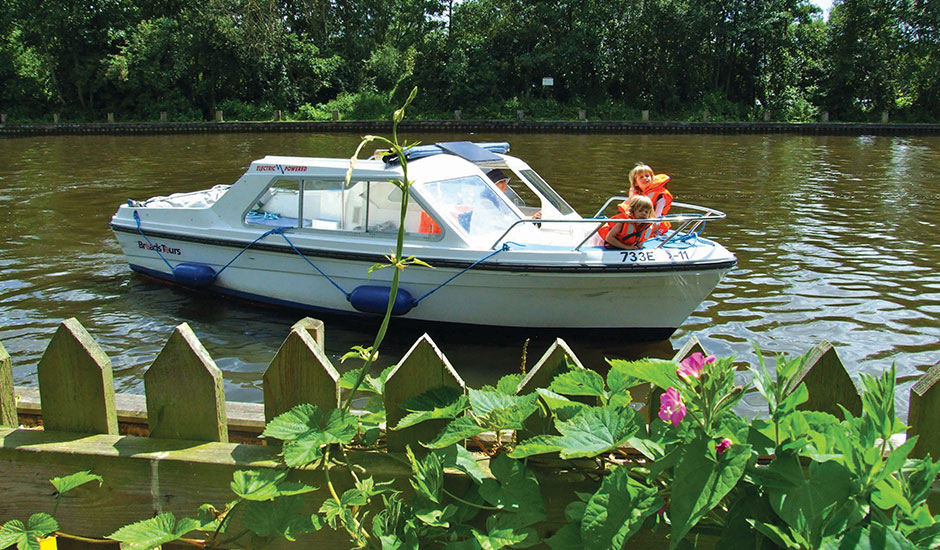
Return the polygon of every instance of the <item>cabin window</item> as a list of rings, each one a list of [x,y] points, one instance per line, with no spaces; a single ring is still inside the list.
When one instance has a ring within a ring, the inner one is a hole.
[[[401,190],[394,184],[387,181],[352,181],[348,184],[343,180],[320,180],[304,178],[275,180],[259,198],[255,207],[246,216],[246,223],[272,226],[319,230],[328,230],[393,235],[397,234],[400,221]],[[441,233],[440,225],[412,198],[405,219],[406,237],[411,238],[432,239]]]
[[[564,216],[575,213],[575,210],[543,180],[536,172],[531,170],[521,170],[521,175],[541,193],[559,213]]]

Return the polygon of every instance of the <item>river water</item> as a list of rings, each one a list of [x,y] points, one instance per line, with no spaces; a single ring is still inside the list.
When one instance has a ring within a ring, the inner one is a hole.
[[[829,340],[852,373],[879,373],[895,362],[902,384],[897,403],[904,413],[909,383],[940,359],[940,231],[940,137],[843,137],[778,135],[713,135],[426,134],[405,136],[427,143],[445,140],[510,141],[513,154],[525,159],[583,215],[591,215],[609,196],[626,192],[626,173],[638,160],[672,176],[670,187],[678,200],[726,210],[728,219],[708,225],[705,233],[738,254],[738,266],[667,342],[636,344],[622,341],[615,332],[567,341],[586,366],[603,370],[605,357],[668,356],[694,333],[711,352],[753,362],[755,345],[767,355],[805,353],[815,342]],[[223,372],[229,400],[261,401],[261,374],[299,314],[164,286],[129,272],[107,222],[121,202],[235,182],[251,161],[267,154],[349,157],[360,137],[348,134],[213,134],[135,136],[64,136],[0,139],[0,340],[12,356],[16,385],[36,385],[36,365],[58,324],[76,316],[111,357],[117,391],[143,393],[142,375],[178,323],[188,322]],[[470,385],[494,382],[500,376],[534,364],[552,342],[546,337],[527,339],[490,330],[430,334]],[[371,344],[374,328],[339,318],[326,318],[326,352],[342,371],[339,359],[351,346]],[[399,359],[420,334],[394,326],[381,353],[384,365]]]

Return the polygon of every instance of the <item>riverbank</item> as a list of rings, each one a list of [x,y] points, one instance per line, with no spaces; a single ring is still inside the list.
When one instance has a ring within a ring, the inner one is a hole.
[[[403,122],[398,128],[403,131],[416,132],[475,132],[609,134],[785,134],[808,135],[868,135],[891,136],[916,135],[940,135],[940,124],[882,123],[831,123],[735,122],[626,121],[448,120]],[[102,123],[14,124],[0,124],[0,137],[12,137],[45,135],[126,134],[154,134],[284,132],[387,132],[392,123],[380,121],[266,121],[260,122]]]

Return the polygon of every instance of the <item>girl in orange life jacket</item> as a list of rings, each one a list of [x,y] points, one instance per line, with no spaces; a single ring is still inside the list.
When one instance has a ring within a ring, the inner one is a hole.
[[[639,223],[635,221],[621,222],[610,221],[598,230],[598,234],[604,242],[605,246],[629,250],[639,248],[640,244],[651,237],[655,230],[654,224],[648,223]],[[651,218],[653,213],[653,205],[649,198],[643,195],[636,195],[618,205],[619,213],[611,218],[630,220]]]
[[[642,163],[638,163],[629,173],[630,187],[630,196],[639,195],[646,195],[654,205],[653,217],[660,217],[667,214],[673,201],[673,196],[665,186],[670,180],[670,176],[663,174],[655,175],[650,167]],[[668,222],[660,222],[657,233],[661,235],[666,233],[672,225]]]

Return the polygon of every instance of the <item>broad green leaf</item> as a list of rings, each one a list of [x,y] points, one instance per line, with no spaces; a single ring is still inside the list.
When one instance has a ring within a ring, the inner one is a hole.
[[[398,430],[406,428],[427,420],[449,418],[457,418],[467,407],[467,398],[460,390],[449,387],[438,387],[411,398],[402,403],[401,408],[410,413],[401,419],[394,429]]]
[[[569,420],[556,422],[556,428],[561,435],[554,442],[562,447],[560,454],[562,458],[591,457],[623,446],[639,429],[636,412],[629,408],[595,407],[584,410]]]
[[[578,368],[567,371],[555,376],[550,385],[549,390],[558,394],[576,396],[587,396],[606,397],[604,380],[601,375],[591,370]]]
[[[490,460],[490,469],[496,479],[486,479],[479,488],[479,493],[487,502],[503,511],[515,513],[518,521],[515,525],[519,527],[525,527],[545,519],[545,508],[537,478],[528,470],[523,462],[511,458],[501,454]]]
[[[826,512],[832,512],[837,504],[847,502],[857,494],[859,488],[852,474],[845,466],[833,461],[821,463],[811,462],[805,473],[796,455],[788,453],[777,456],[766,470],[789,482],[790,487],[768,487],[767,492],[771,505],[778,516],[797,532],[806,530],[805,535],[811,544],[819,545],[823,535],[822,531],[827,519]]]
[[[876,484],[875,488],[871,496],[873,505],[874,504],[883,510],[890,510],[897,507],[907,514],[912,513],[912,507],[903,493],[897,482],[894,478],[889,478],[883,480]]]
[[[51,515],[44,513],[36,513],[31,516],[25,526],[21,520],[9,520],[0,529],[0,548],[6,548],[15,544],[18,550],[39,550],[39,540],[58,529],[57,521]]]
[[[617,377],[632,377],[642,381],[651,383],[664,390],[671,386],[680,386],[680,379],[676,373],[677,365],[671,361],[652,359],[645,359],[636,361],[614,360],[607,359],[612,368],[618,371]]]
[[[104,482],[102,477],[91,473],[91,470],[85,470],[66,476],[53,478],[50,482],[55,488],[59,495],[61,495],[73,489],[92,481],[98,481],[99,487]]]
[[[538,409],[538,396],[534,393],[521,396],[508,395],[497,391],[484,391],[469,389],[468,394],[472,412],[482,426],[492,431],[504,429],[523,429],[522,422]]]
[[[322,428],[323,417],[321,412],[317,406],[310,404],[301,404],[296,406],[289,411],[277,416],[267,424],[261,436],[265,438],[275,438],[286,442],[293,441],[312,432],[319,432]]]
[[[239,470],[234,473],[231,488],[236,495],[247,500],[260,501],[271,500],[279,497],[316,491],[316,488],[304,484],[284,481],[289,472],[285,470],[260,469],[262,470]]]
[[[644,384],[645,382],[627,373],[625,369],[619,368],[611,368],[607,375],[607,386],[611,395],[620,394],[624,394],[629,395],[628,389]]]
[[[662,507],[663,501],[659,498],[655,489],[647,487],[629,476],[627,469],[622,467],[616,469],[602,481],[601,486],[587,503],[581,525],[580,536],[585,548],[618,550],[624,547],[625,542],[641,528],[644,521]]]
[[[511,458],[518,459],[541,454],[547,454],[561,451],[563,449],[562,445],[558,443],[558,436],[552,435],[536,435],[521,442],[507,455]]]
[[[713,439],[700,435],[686,445],[684,454],[676,465],[669,514],[672,525],[670,539],[670,548],[674,550],[685,535],[710,511],[717,506],[720,502],[737,483],[744,473],[751,451],[749,446],[740,444],[733,445],[720,455],[716,455]]]
[[[563,420],[567,420],[573,417],[579,412],[590,408],[591,406],[571,399],[543,388],[539,388],[535,390],[540,399],[551,412],[555,415],[556,419]]]
[[[173,513],[166,512],[149,519],[125,526],[108,536],[108,538],[121,542],[123,547],[129,550],[148,550],[181,538],[189,532],[199,527],[200,522],[190,518],[181,518],[178,523]]]
[[[455,445],[456,454],[453,466],[461,470],[473,479],[477,484],[481,484],[486,476],[474,455],[464,447],[459,445]]]
[[[795,411],[798,406],[806,402],[809,398],[809,392],[805,383],[801,383],[788,395],[780,402],[778,410],[784,414]]]
[[[469,416],[462,416],[449,423],[433,441],[426,443],[422,443],[425,447],[433,449],[438,449],[459,443],[465,440],[486,432],[486,428],[479,426],[473,418]]]
[[[520,373],[516,373],[510,374],[501,377],[497,383],[496,390],[509,395],[515,395],[519,385],[524,378],[524,375]]]
[[[303,513],[305,498],[299,494],[294,496],[283,497],[270,501],[249,501],[245,503],[242,518],[246,527],[258,536],[265,537],[281,537],[294,542],[295,536],[316,531],[320,527],[313,522],[310,515]],[[334,502],[331,498],[325,502]]]
[[[197,509],[196,518],[199,523],[198,530],[205,531],[215,531],[218,529],[220,533],[225,532],[225,528],[232,522],[226,520],[225,525],[220,528],[220,523],[228,518],[227,513],[232,510],[235,505],[238,501],[234,501],[227,504],[222,512],[210,504],[204,504]]]

